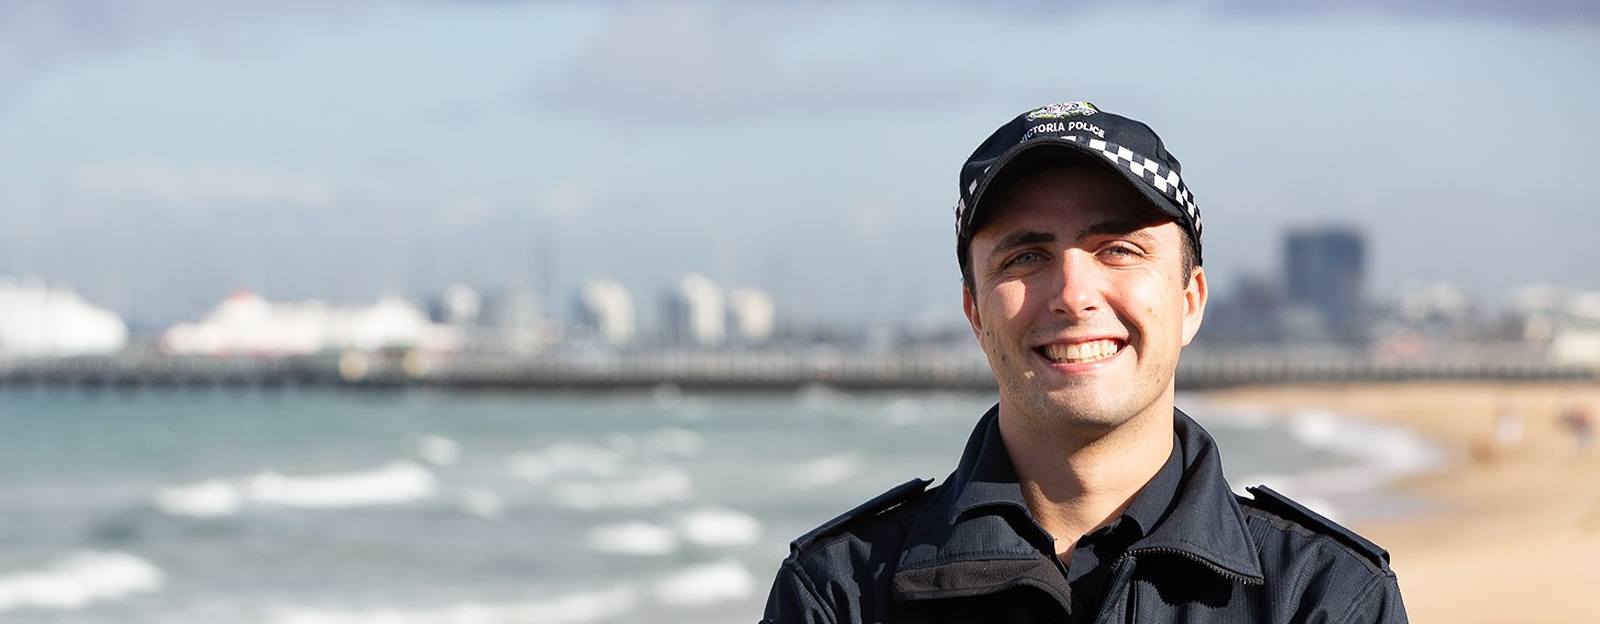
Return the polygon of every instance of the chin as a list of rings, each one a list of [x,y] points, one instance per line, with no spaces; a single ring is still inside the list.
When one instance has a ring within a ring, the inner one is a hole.
[[[1100,432],[1112,430],[1125,423],[1140,411],[1127,404],[1126,397],[1118,397],[1107,390],[1087,386],[1062,388],[1046,392],[1024,390],[1012,403],[1020,408],[1043,429],[1059,429],[1063,427],[1082,432]]]

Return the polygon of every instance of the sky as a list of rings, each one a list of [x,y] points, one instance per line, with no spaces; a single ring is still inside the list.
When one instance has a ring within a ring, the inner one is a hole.
[[[1600,122],[1600,5],[1578,1],[1486,2],[1194,2],[975,3],[367,1],[13,0],[0,5],[0,273],[63,283],[143,327],[197,318],[232,290],[254,290],[274,299],[362,303],[386,295],[418,297],[459,281],[490,291],[531,289],[544,297],[549,314],[565,316],[582,281],[610,277],[629,287],[646,321],[665,289],[688,272],[776,294],[785,323],[942,325],[961,322],[952,215],[960,163],[992,130],[1020,112],[1052,102],[1083,100],[1152,125],[1179,159],[1206,221],[1205,266],[1218,296],[1245,275],[1276,276],[1286,229],[1323,224],[1353,224],[1368,235],[1372,297],[1383,300],[1421,283],[1452,282],[1490,303],[1523,283],[1599,289],[1600,204],[1593,189]]]

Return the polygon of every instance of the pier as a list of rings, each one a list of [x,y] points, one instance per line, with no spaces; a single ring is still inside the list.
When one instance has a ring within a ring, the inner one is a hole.
[[[996,388],[986,363],[978,352],[930,351],[856,353],[814,349],[794,351],[740,352],[676,352],[588,355],[488,356],[424,356],[413,353],[348,353],[309,357],[181,357],[155,354],[0,361],[0,392],[42,388],[75,388],[90,391],[138,391],[144,389],[248,389],[331,388],[361,390],[403,389],[529,391],[605,391],[673,387],[686,391],[790,391],[816,386],[848,391],[992,391]],[[1349,350],[1262,348],[1239,349],[1186,349],[1178,371],[1178,387],[1189,389],[1284,383],[1398,382],[1424,380],[1499,380],[1600,381],[1600,366],[1548,362],[1534,353],[1509,356],[1490,348],[1436,354],[1425,358],[1392,359]]]

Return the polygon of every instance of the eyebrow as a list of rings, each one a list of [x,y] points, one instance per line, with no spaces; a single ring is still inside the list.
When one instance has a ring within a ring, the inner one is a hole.
[[[1125,236],[1134,234],[1148,225],[1148,224],[1126,219],[1106,221],[1090,225],[1078,231],[1076,235],[1077,239],[1081,240],[1090,236],[1105,235]],[[1139,238],[1149,238],[1140,234]]]

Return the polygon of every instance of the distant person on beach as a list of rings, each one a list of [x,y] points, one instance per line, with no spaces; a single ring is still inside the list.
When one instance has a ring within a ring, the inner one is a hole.
[[[1579,452],[1585,452],[1590,446],[1593,436],[1593,420],[1586,406],[1578,403],[1573,403],[1564,410],[1560,418],[1560,422],[1574,441],[1576,448]]]
[[[1199,329],[1207,300],[1207,276],[1201,265],[1201,214],[1174,158],[1150,127],[1082,101],[1035,108],[1005,123],[977,148],[960,170],[956,244],[964,312],[999,385],[999,402],[979,419],[954,472],[935,488],[920,479],[898,486],[796,539],[771,588],[764,623],[943,622],[1405,622],[1404,606],[1385,550],[1266,487],[1250,488],[1251,497],[1236,496],[1224,478],[1216,445],[1204,429],[1173,405],[1179,353]]]

